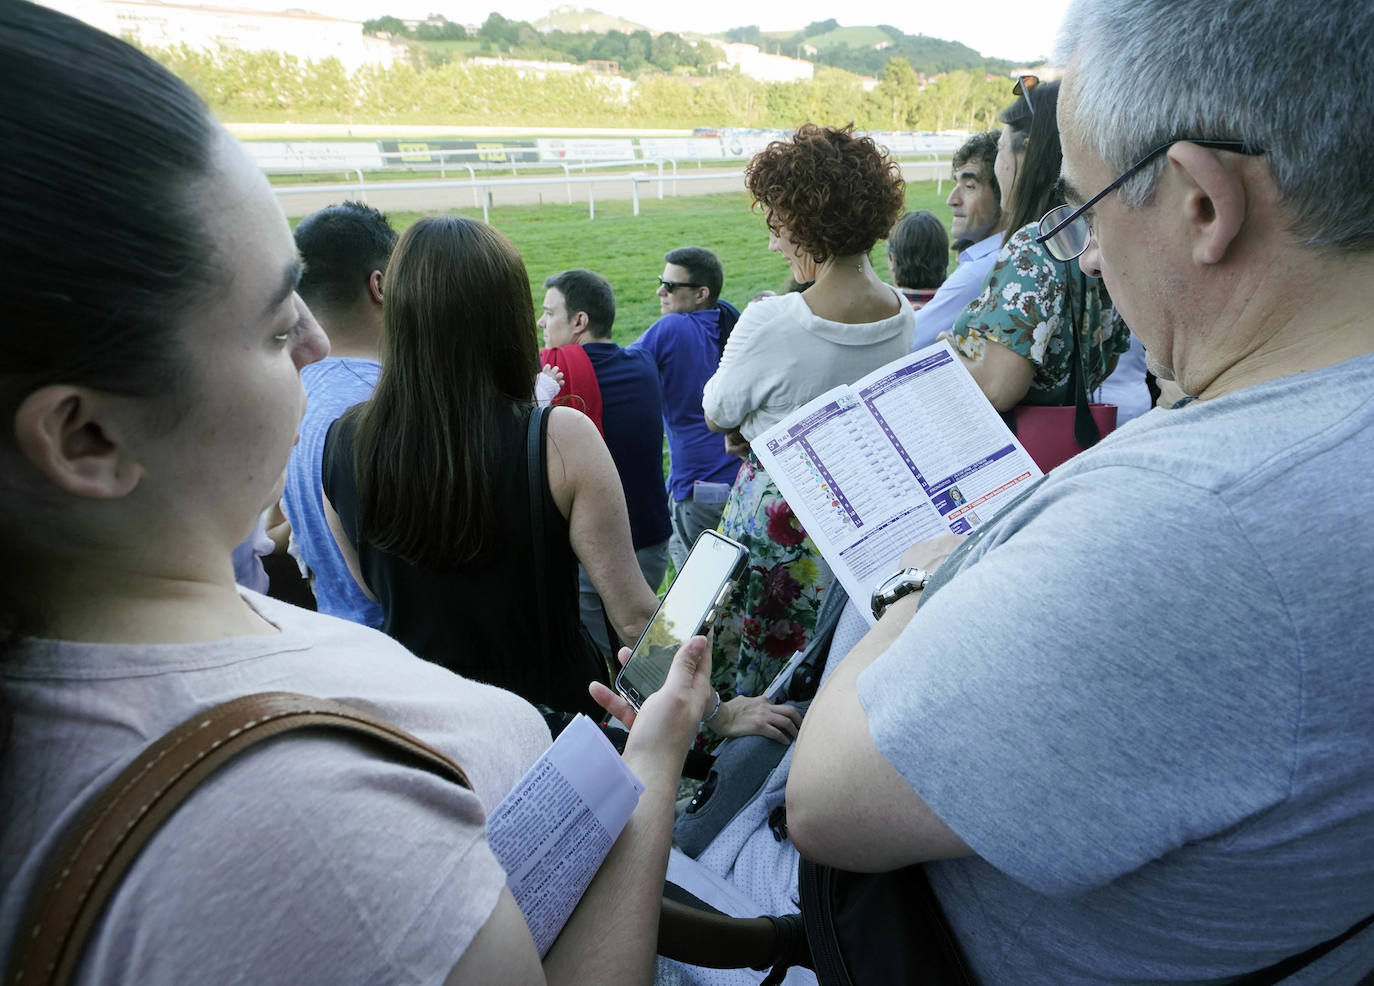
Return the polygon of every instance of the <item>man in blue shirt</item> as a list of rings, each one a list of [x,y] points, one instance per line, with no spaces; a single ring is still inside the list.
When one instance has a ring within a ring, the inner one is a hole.
[[[305,265],[298,291],[329,337],[332,355],[303,369],[300,376],[307,395],[306,411],[288,464],[281,504],[292,530],[292,553],[309,573],[319,611],[378,628],[383,620],[380,607],[357,586],[323,517],[321,468],[324,440],[330,426],[347,408],[370,399],[380,372],[383,276],[397,234],[380,211],[358,202],[343,202],[307,216],[296,228],[295,239]]]
[[[603,277],[587,269],[571,269],[548,278],[539,326],[543,331],[546,348],[580,346],[590,361],[600,393],[601,421],[604,438],[620,477],[625,496],[633,544],[642,573],[651,588],[657,590],[666,572],[671,525],[662,475],[663,417],[662,396],[657,370],[647,353],[623,349],[611,340],[615,309],[613,289]],[[610,650],[603,605],[584,568],[579,570],[582,623],[608,654]]]
[[[1002,208],[1000,190],[994,171],[999,133],[993,131],[974,135],[957,150],[952,163],[954,185],[946,203],[952,208],[951,241],[966,245],[959,254],[959,265],[947,278],[930,301],[917,311],[912,341],[913,351],[932,344],[939,333],[950,331],[958,315],[980,292],[988,274],[995,263],[1005,232],[1007,217]]]
[[[662,315],[629,349],[648,353],[656,365],[663,391],[663,420],[670,452],[668,486],[672,499],[672,535],[669,547],[675,566],[680,568],[698,534],[718,525],[728,489],[739,469],[741,460],[726,452],[722,436],[708,429],[702,407],[702,389],[716,370],[730,329],[738,314],[719,299],[724,271],[716,255],[703,247],[680,247],[667,253],[657,292]]]

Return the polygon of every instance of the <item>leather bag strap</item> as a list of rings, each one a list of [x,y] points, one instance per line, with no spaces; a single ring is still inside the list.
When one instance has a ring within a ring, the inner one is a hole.
[[[268,692],[241,697],[195,715],[156,741],[117,776],[84,812],[31,897],[28,911],[14,943],[9,982],[15,986],[63,984],[72,980],[88,937],[106,903],[145,844],[199,784],[240,754],[265,740],[303,728],[327,728],[379,742],[389,753],[470,789],[471,785],[462,769],[444,754],[393,725],[339,702],[286,692]]]
[[[1084,364],[1083,344],[1081,338],[1086,309],[1087,278],[1081,270],[1067,263],[1063,265],[1066,289],[1066,302],[1070,309],[1073,338],[1071,354],[1072,361],[1071,372],[1072,387],[1076,409],[1074,425],[1074,440],[1081,448],[1086,449],[1096,444],[1103,437],[1090,411],[1086,383],[1087,374]],[[1075,269],[1077,273],[1076,282],[1079,288],[1076,299],[1071,285],[1076,281],[1070,276]]]

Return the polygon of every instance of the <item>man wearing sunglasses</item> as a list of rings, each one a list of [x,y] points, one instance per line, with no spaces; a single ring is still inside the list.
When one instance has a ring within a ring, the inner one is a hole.
[[[1192,402],[1137,418],[1052,473],[910,588],[837,668],[810,708],[795,748],[787,799],[788,832],[804,856],[851,870],[884,870],[936,859],[924,870],[978,982],[1023,984],[1184,983],[1369,983],[1374,969],[1374,635],[1368,600],[1374,550],[1374,312],[1374,139],[1363,94],[1374,74],[1374,6],[1366,0],[1332,0],[1316,6],[1273,0],[1076,0],[1061,33],[1066,74],[1058,106],[1067,206],[1044,217],[1039,236],[1051,255],[1100,276],[1160,373],[1173,376]],[[923,569],[942,561],[928,544],[909,553]]]
[[[720,435],[708,430],[702,407],[702,390],[716,369],[729,332],[739,317],[738,311],[720,298],[724,269],[714,253],[702,247],[688,246],[668,251],[656,290],[662,315],[628,349],[649,352],[657,368],[663,392],[663,419],[670,455],[668,485],[673,525],[668,547],[676,568],[681,566],[700,532],[717,526],[729,488],[740,466],[740,460],[726,452]]]

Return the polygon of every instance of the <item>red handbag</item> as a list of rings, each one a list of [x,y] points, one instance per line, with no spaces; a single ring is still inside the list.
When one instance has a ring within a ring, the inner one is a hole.
[[[1096,436],[1085,433],[1086,442],[1080,442],[1077,419],[1080,408],[1074,405],[1060,406],[1019,405],[1003,416],[1009,427],[1041,470],[1047,472],[1092,445],[1115,429],[1117,421],[1117,405],[1088,402],[1085,406],[1090,420],[1096,427]]]
[[[1041,470],[1046,473],[1083,450],[1091,447],[1116,428],[1118,407],[1113,404],[1089,403],[1080,340],[1086,292],[1086,277],[1079,271],[1079,293],[1076,299],[1070,285],[1068,264],[1064,268],[1066,306],[1072,314],[1071,390],[1075,403],[1061,406],[1019,405],[1001,415],[1006,424]]]

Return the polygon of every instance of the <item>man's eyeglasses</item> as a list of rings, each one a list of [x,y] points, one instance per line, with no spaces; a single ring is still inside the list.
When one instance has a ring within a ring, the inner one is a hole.
[[[1173,138],[1152,150],[1076,210],[1066,203],[1051,210],[1039,221],[1037,240],[1056,261],[1065,262],[1075,259],[1086,250],[1092,234],[1090,225],[1085,215],[1090,208],[1142,169],[1146,164],[1178,142],[1190,142],[1202,147],[1251,155],[1265,154],[1263,150],[1251,147],[1241,140],[1216,140],[1187,137]]]
[[[1012,90],[1013,94],[1024,98],[1030,113],[1034,116],[1035,108],[1029,92],[1038,85],[1040,80],[1036,75],[1025,74],[1018,76]]]
[[[669,294],[680,288],[695,288],[704,286],[699,284],[687,282],[678,282],[665,280],[661,276],[657,278],[659,283]]]

